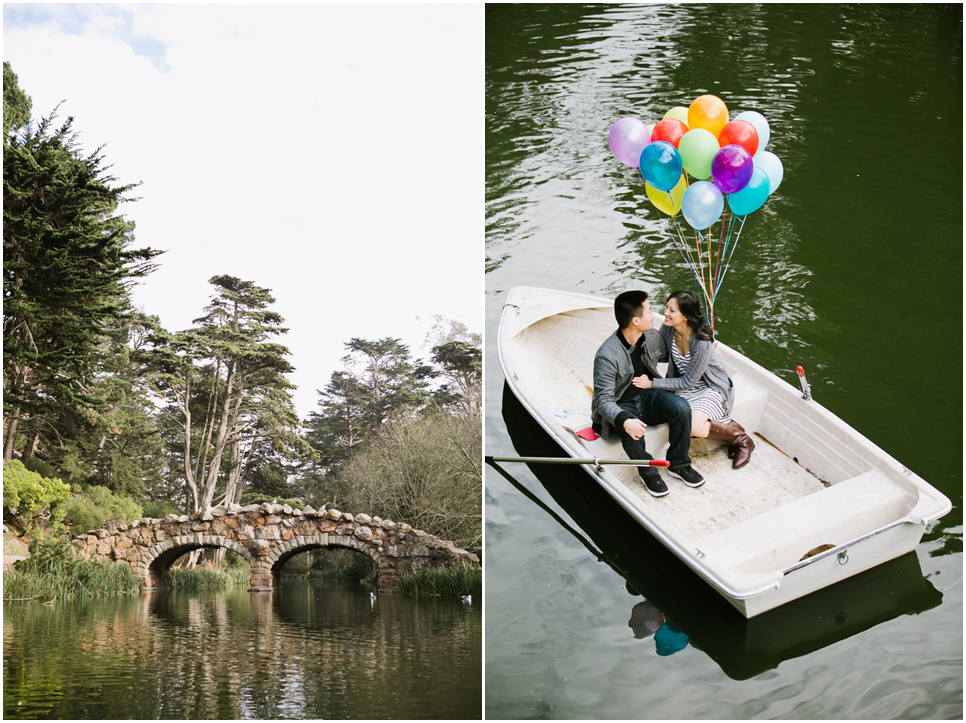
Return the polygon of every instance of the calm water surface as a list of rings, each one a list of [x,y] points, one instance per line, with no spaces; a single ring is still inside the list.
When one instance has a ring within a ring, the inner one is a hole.
[[[581,6],[490,5],[486,11],[486,135],[487,455],[539,452],[547,443],[505,391],[494,343],[506,292],[519,284],[612,296],[638,286],[658,297],[693,284],[666,232],[668,220],[647,201],[637,171],[621,165],[607,147],[608,128],[621,116],[636,115],[649,124],[706,92],[722,97],[732,114],[757,109],[771,124],[771,150],[784,162],[785,180],[763,209],[750,216],[715,308],[720,339],[795,385],[794,367],[805,365],[815,399],[950,497],[954,510],[931,527],[916,552],[838,587],[752,621],[740,620],[684,567],[635,529],[620,509],[593,492],[586,477],[506,465],[510,478],[486,469],[486,713],[488,718],[772,719],[962,718],[962,703],[962,5],[766,5]],[[647,630],[657,607],[673,621],[659,637]]]
[[[393,594],[380,594],[375,604],[370,603],[368,587],[287,580],[283,592],[252,594],[241,588],[225,592],[162,592],[46,606],[35,603],[4,603],[3,620],[4,718],[119,719],[345,719],[480,718],[482,694],[482,617],[480,606],[440,600],[420,600]]]

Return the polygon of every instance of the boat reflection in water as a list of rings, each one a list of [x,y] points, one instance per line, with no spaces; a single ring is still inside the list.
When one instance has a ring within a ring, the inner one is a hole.
[[[776,667],[786,660],[803,656],[905,614],[917,614],[939,605],[943,595],[924,578],[915,551],[749,619],[739,613],[604,492],[579,465],[529,464],[530,469],[552,497],[581,529],[575,530],[518,482],[503,465],[489,462],[520,491],[543,508],[571,532],[601,561],[606,563],[625,580],[629,593],[643,596],[645,603],[631,604],[629,627],[636,638],[654,636],[658,654],[667,655],[690,645],[706,653],[733,679],[744,680]],[[564,453],[532,417],[504,384],[503,415],[510,436],[518,455],[564,457]]]

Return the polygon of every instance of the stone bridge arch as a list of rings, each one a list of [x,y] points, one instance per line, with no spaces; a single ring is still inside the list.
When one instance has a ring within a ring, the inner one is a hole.
[[[281,573],[284,566],[292,557],[316,549],[352,549],[364,555],[372,560],[376,567],[379,580],[386,574],[391,576],[395,569],[395,565],[382,552],[370,545],[348,536],[329,536],[320,534],[315,536],[301,538],[285,545],[276,545],[266,557],[262,567],[267,567],[272,577],[272,588],[281,588]]]
[[[353,515],[335,510],[293,509],[287,505],[261,505],[216,507],[208,513],[143,520],[128,525],[110,526],[77,537],[82,557],[128,565],[142,578],[142,590],[170,587],[169,569],[172,563],[184,554],[203,547],[229,549],[243,556],[251,566],[251,591],[273,590],[281,585],[281,568],[290,557],[312,549],[334,547],[354,549],[371,558],[377,567],[377,585],[380,590],[394,590],[401,576],[421,568],[459,565],[480,566],[477,556],[404,523],[399,523],[364,514]]]
[[[253,558],[248,548],[231,539],[221,535],[206,535],[199,539],[195,536],[186,536],[182,535],[164,541],[148,550],[132,567],[144,582],[143,587],[150,589],[165,589],[171,587],[170,576],[171,565],[182,556],[198,549],[209,548],[222,548],[231,550],[239,554],[252,564]]]

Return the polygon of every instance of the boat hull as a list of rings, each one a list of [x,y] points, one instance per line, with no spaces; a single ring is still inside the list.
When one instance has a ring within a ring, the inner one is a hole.
[[[759,443],[749,467],[733,471],[721,445],[697,439],[691,443],[694,465],[709,481],[696,491],[668,478],[671,495],[657,499],[646,494],[634,468],[583,464],[588,474],[633,517],[746,617],[752,617],[916,549],[928,523],[949,511],[949,500],[825,409],[750,360],[721,344],[718,348],[736,383],[735,416]],[[519,286],[508,295],[498,337],[498,351],[507,384],[520,403],[571,459],[626,459],[618,440],[583,440],[575,433],[589,426],[593,357],[597,347],[616,327],[611,299]],[[667,427],[659,425],[647,428],[647,449],[657,451],[667,446]],[[655,313],[655,326],[664,321]]]

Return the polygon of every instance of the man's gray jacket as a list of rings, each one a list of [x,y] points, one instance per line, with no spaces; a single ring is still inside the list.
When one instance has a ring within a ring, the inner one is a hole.
[[[607,439],[615,434],[619,435],[620,431],[616,422],[618,417],[623,411],[616,402],[630,386],[635,372],[631,354],[637,347],[627,346],[619,329],[601,345],[596,354],[594,364],[594,391],[591,410],[592,423],[601,427],[601,436]],[[657,369],[658,362],[668,362],[668,353],[666,344],[658,330],[652,329],[645,332],[638,344],[641,349],[641,357],[648,371],[654,379],[662,378]]]

